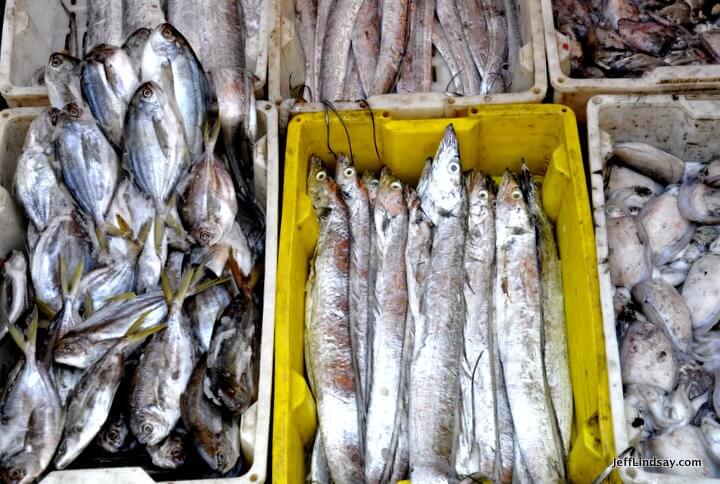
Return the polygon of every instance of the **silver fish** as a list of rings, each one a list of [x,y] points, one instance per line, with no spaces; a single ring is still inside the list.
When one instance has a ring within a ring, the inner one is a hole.
[[[354,25],[363,0],[338,0],[330,11],[327,20],[327,30],[322,41],[323,52],[320,67],[320,90],[322,99],[335,100],[342,99],[345,81],[348,74],[349,56]]]
[[[463,80],[460,75],[461,68],[454,54],[445,31],[439,20],[434,15],[432,27],[432,46],[436,50],[447,67],[451,76],[454,93],[462,94],[464,90]],[[450,90],[450,84],[444,90]]]
[[[140,28],[129,35],[122,47],[128,56],[135,72],[139,79],[141,79],[141,72],[142,58],[147,41],[152,33],[152,29],[146,28]]]
[[[56,166],[55,146],[54,137],[55,124],[52,120],[57,119],[57,110],[51,108],[42,113],[33,121],[27,135],[24,149],[18,161],[13,184],[15,197],[22,205],[27,216],[39,231],[43,231],[51,220],[58,216],[70,214],[73,206],[72,198],[58,178],[60,174]],[[39,134],[42,130],[46,134]]]
[[[381,37],[380,32],[380,21],[379,0],[364,0],[358,15],[352,39],[352,51],[363,92],[367,96],[373,93],[375,76],[378,57],[380,52]]]
[[[367,190],[360,179],[359,175],[349,159],[343,155],[339,155],[337,161],[336,180],[349,211],[352,242],[350,249],[349,294],[349,316],[353,349],[359,384],[359,403],[361,408],[366,408],[368,377],[367,373],[368,369],[367,363],[369,342],[368,341],[368,291],[370,240],[370,219],[371,215]]]
[[[166,19],[163,9],[162,0],[123,0],[123,37],[127,38],[141,29],[147,29],[151,30],[160,24],[165,23]]]
[[[543,358],[542,331],[543,325],[540,280],[538,266],[536,237],[530,214],[522,193],[514,177],[506,170],[498,193],[496,212],[497,248],[496,252],[497,274],[495,285],[495,306],[498,329],[498,344],[508,398],[522,459],[535,482],[555,482],[565,480],[565,475],[562,441],[557,432],[554,414],[546,380]],[[533,422],[532,426],[522,425],[521,422]]]
[[[307,190],[320,223],[320,232],[313,261],[315,280],[311,315],[305,322],[305,334],[311,367],[314,371],[315,381],[315,393],[320,423],[319,427],[333,480],[340,482],[353,482],[363,480],[362,438],[359,423],[359,407],[357,401],[357,383],[353,362],[348,313],[349,306],[348,293],[350,231],[348,210],[335,183],[324,169],[320,160],[314,157],[310,160]]]
[[[202,130],[211,96],[210,86],[203,70],[190,44],[172,25],[165,23],[156,27],[147,42],[142,61],[142,72],[144,80],[152,81],[162,87],[168,99],[174,106],[179,114],[185,139],[193,161],[202,154]]]
[[[402,60],[407,33],[409,26],[409,0],[384,1],[380,3],[381,13],[381,36],[374,81],[371,94],[383,94],[389,92],[393,85]],[[355,21],[356,11],[351,20]]]
[[[243,295],[236,297],[224,311],[215,329],[208,353],[207,364],[207,373],[213,391],[225,407],[234,415],[239,416],[246,410],[257,397],[257,388],[259,353],[259,332],[260,314],[250,293],[246,292]]]
[[[205,353],[209,350],[215,325],[218,320],[232,300],[231,295],[227,288],[221,285],[209,289],[199,294],[189,301],[188,306],[188,314],[193,325],[201,353]]]
[[[206,398],[204,391],[204,383],[206,371],[206,357],[202,356],[193,372],[181,401],[182,415],[183,421],[193,439],[196,449],[205,462],[214,470],[224,474],[230,471],[236,464],[240,456],[240,447],[239,424],[236,416],[225,417],[220,408]]]
[[[315,438],[312,451],[309,474],[306,479],[307,484],[330,484],[331,482],[330,473],[327,460],[324,449],[320,432],[317,432]]]
[[[85,52],[88,52],[98,44],[119,45],[123,42],[123,0],[96,0],[98,1],[89,2],[87,10],[87,29],[83,43]]]
[[[206,128],[205,139],[205,152],[194,164],[183,185],[182,201],[180,214],[185,225],[196,242],[204,246],[211,246],[216,245],[232,227],[238,211],[238,202],[232,178],[222,159],[218,158],[214,153],[215,145],[220,130],[217,124],[214,130],[210,133],[210,128]]]
[[[559,257],[552,224],[544,210],[539,191],[535,185],[532,175],[527,165],[522,165],[520,183],[527,200],[529,209],[535,221],[540,275],[543,327],[545,373],[549,387],[550,396],[562,442],[563,456],[569,455],[573,417],[573,396],[568,357],[566,325],[564,307],[564,297],[561,262]]]
[[[167,298],[169,306],[166,330],[154,336],[144,349],[138,365],[133,376],[129,402],[130,416],[130,427],[141,444],[156,445],[168,436],[180,418],[180,399],[187,385],[196,362],[196,351],[194,339],[190,325],[182,306],[194,275],[193,269],[188,269],[178,290],[174,295],[168,294]]]
[[[503,0],[481,0],[482,8],[484,12],[487,24],[488,38],[488,56],[482,70],[482,82],[479,93],[483,95],[501,93],[506,90],[505,81],[503,74],[503,67],[506,62],[508,54],[508,30],[505,8]]]
[[[433,24],[435,7],[434,0],[415,0],[416,19],[412,20],[415,24],[415,37],[409,41],[414,41],[412,60],[412,68],[415,80],[415,87],[418,92],[426,92],[430,91],[433,80],[432,71],[433,39]]]
[[[162,270],[166,263],[168,248],[167,233],[163,224],[159,217],[155,217],[149,226],[142,250],[138,258],[136,272],[137,270],[136,287],[138,293],[143,293],[156,288],[160,280]]]
[[[129,106],[124,129],[125,165],[134,176],[134,181],[152,200],[158,213],[167,212],[167,202],[173,190],[190,163],[190,156],[183,134],[182,120],[173,107],[169,99],[170,93],[166,92],[153,82],[146,82],[139,87]]]
[[[164,324],[158,325],[149,329],[142,329],[144,319],[142,316],[131,325],[127,333],[114,344],[103,356],[84,372],[80,380],[68,397],[63,435],[54,460],[57,469],[63,469],[73,462],[101,430],[110,413],[113,401],[124,375],[125,359],[134,343],[166,328]]]
[[[0,427],[0,478],[3,482],[15,484],[28,484],[35,481],[46,469],[50,463],[60,440],[63,423],[63,410],[56,390],[45,366],[36,359],[37,314],[29,325],[27,341],[14,327],[10,332],[25,354],[25,362],[21,363],[22,368],[9,383],[1,409],[3,417]]]
[[[463,95],[472,95],[480,92],[481,84],[480,76],[475,66],[467,43],[462,28],[462,24],[454,2],[451,0],[437,0],[436,5],[436,11],[437,17],[447,37],[449,45],[458,62],[460,68],[459,75],[462,79],[463,91]]]
[[[185,464],[187,457],[187,453],[186,448],[188,444],[186,433],[176,429],[161,443],[155,446],[146,447],[148,452],[154,465],[163,469],[176,469]]]
[[[57,155],[60,162],[65,183],[80,207],[93,221],[97,226],[102,225],[119,179],[120,163],[115,151],[99,129],[92,116],[86,109],[74,104],[69,104],[62,110],[57,125],[57,139],[56,143]]]
[[[80,76],[82,67],[80,59],[61,53],[53,53],[50,57],[45,72],[45,81],[48,91],[49,104],[54,108],[61,109],[68,104],[73,103],[79,105],[83,104]]]
[[[94,266],[91,246],[86,233],[74,215],[54,218],[50,223],[39,239],[30,260],[30,272],[36,298],[45,303],[55,311],[59,310],[63,304],[60,267],[63,259],[66,268],[72,271],[82,263],[85,270],[91,270]]]
[[[123,127],[128,105],[139,84],[139,79],[130,59],[124,50],[118,47],[101,44],[91,50],[84,59],[81,77],[82,90],[91,112],[97,121],[98,125],[111,143],[118,148],[122,146]]]
[[[317,0],[294,0],[295,24],[303,54],[305,67],[305,84],[312,89],[316,78],[314,55],[316,28],[317,4]],[[318,93],[312,92],[309,100],[314,102],[314,98]]]
[[[495,259],[495,218],[493,206],[495,197],[492,179],[486,179],[482,173],[474,172],[467,179],[469,206],[464,256],[464,287],[465,311],[463,335],[464,345],[460,363],[459,383],[460,387],[459,422],[459,431],[456,442],[454,469],[457,475],[498,480],[499,471],[496,467],[499,438],[496,416],[498,407],[496,400],[495,366],[499,364],[495,327],[492,312],[492,302]]]
[[[142,239],[141,234],[148,223],[152,221],[155,215],[154,205],[151,199],[142,191],[138,187],[133,181],[128,178],[124,178],[118,185],[113,199],[106,215],[106,223],[120,228],[122,225],[126,225],[129,230],[128,236],[132,239]],[[132,256],[122,258],[133,260]]]
[[[321,72],[322,68],[324,48],[324,43],[327,31],[329,17],[332,9],[335,5],[334,0],[317,0],[317,9],[316,7],[317,16],[315,22],[316,32],[313,58],[314,68],[314,78],[306,79],[306,83],[309,85],[311,93],[315,101],[319,101],[325,97],[322,90]]]
[[[384,482],[390,479],[392,471],[392,457],[396,451],[401,410],[400,404],[402,395],[402,357],[408,301],[405,258],[408,224],[408,214],[401,181],[385,168],[381,174],[378,194],[373,213],[375,234],[373,240],[373,264],[377,269],[373,286],[369,292],[369,318],[371,355],[368,361],[368,403],[365,451],[365,477],[367,482]]]
[[[106,351],[120,339],[126,333],[133,322],[145,314],[144,329],[157,325],[166,318],[168,310],[167,304],[161,292],[156,291],[125,300],[111,302],[93,314],[59,340],[54,349],[54,358],[57,363],[81,369],[87,369],[104,355]]]
[[[424,482],[426,478],[445,482],[451,473],[458,392],[458,378],[464,308],[462,293],[462,265],[467,207],[467,197],[463,185],[458,142],[453,128],[450,124],[446,129],[428,175],[422,179],[417,189],[423,211],[433,224],[432,254],[420,308],[425,324],[432,322],[434,331],[427,330],[415,337],[415,348],[409,388],[409,413],[410,475],[411,481]]]
[[[244,20],[245,28],[246,43],[245,52],[247,69],[251,72],[256,72],[257,68],[257,60],[259,56],[259,50],[263,42],[260,37],[261,21],[266,3],[261,0],[240,0],[240,6],[238,7],[241,11],[240,17]]]

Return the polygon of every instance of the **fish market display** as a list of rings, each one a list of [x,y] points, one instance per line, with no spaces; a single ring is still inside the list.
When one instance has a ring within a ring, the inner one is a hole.
[[[720,9],[717,2],[704,0],[687,1],[676,0],[552,0],[556,29],[565,36],[564,47],[569,53],[572,77],[591,78],[606,78],[639,77],[658,67],[714,64],[720,63]]]
[[[716,326],[720,318],[720,237],[717,187],[713,186],[714,163],[703,164],[691,159],[684,160],[645,142],[615,142],[608,160],[606,170],[606,205],[609,273],[614,289],[614,306],[620,358],[628,439],[642,457],[702,459],[701,467],[654,468],[652,472],[661,472],[691,477],[720,477],[720,468],[717,464],[717,429],[720,424],[719,410],[720,334]]]
[[[414,482],[564,482],[573,416],[572,388],[569,375],[560,262],[551,222],[543,210],[539,189],[525,164],[518,175],[506,170],[499,183],[478,171],[463,175],[458,141],[452,125],[447,127],[434,158],[427,160],[415,190],[384,166],[377,178],[369,171],[360,176],[352,160],[339,153],[335,166],[326,166],[316,156],[310,158],[307,191],[319,223],[319,235],[306,286],[304,349],[308,379],[317,403],[319,428],[309,455],[308,481],[315,483],[350,482],[382,483],[408,479]]]
[[[395,93],[429,92],[432,88],[465,96],[509,92],[512,87],[513,72],[521,46],[517,5],[514,0],[475,0],[468,2],[457,2],[450,0],[398,0],[387,2],[375,0],[343,0],[336,2],[328,0],[294,0],[296,34],[304,57],[305,77],[303,92],[308,94],[308,101],[357,100],[380,94]],[[446,70],[448,75],[444,77],[437,73]],[[444,85],[433,87],[441,81]]]
[[[49,471],[79,467],[136,466],[179,472],[169,479],[238,476],[249,467],[241,452],[240,421],[258,396],[262,282],[257,277],[264,262],[264,216],[253,194],[252,154],[219,137],[232,106],[220,102],[192,47],[177,29],[165,22],[158,1],[115,2],[92,2],[93,33],[85,38],[98,40],[82,60],[54,53],[45,72],[53,106],[44,111],[30,124],[13,182],[14,196],[28,218],[27,245],[0,262],[0,340],[15,341],[20,357],[0,381],[0,482],[15,484],[36,482]],[[124,19],[135,30],[122,47],[122,16],[118,26],[101,17],[123,8],[149,10]],[[235,132],[256,134],[248,116],[236,119]],[[252,85],[234,86],[245,99],[252,99]]]

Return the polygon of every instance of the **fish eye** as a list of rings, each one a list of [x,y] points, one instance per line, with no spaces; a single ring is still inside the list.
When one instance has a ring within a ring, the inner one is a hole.
[[[394,181],[393,183],[392,181],[391,188],[396,191],[403,189],[402,188],[402,184],[398,181]]]
[[[322,181],[326,179],[327,175],[325,171],[321,171],[317,173],[316,178],[318,181]]]
[[[153,95],[153,91],[150,87],[146,86],[142,89],[141,94],[144,98],[151,98]]]
[[[460,169],[460,165],[456,162],[451,162],[448,168],[451,174],[452,173],[457,173]]]
[[[57,55],[55,55],[51,57],[50,63],[52,67],[59,67],[61,64],[62,66],[63,61],[61,57]]]
[[[168,27],[166,27],[162,29],[162,34],[164,37],[169,39],[173,37],[173,33],[171,29]]]
[[[226,459],[226,457],[224,453],[222,452],[218,452],[216,458],[218,463],[221,464],[225,463]]]
[[[63,345],[62,350],[62,351],[66,353],[70,353],[74,351],[74,347],[72,344],[68,343],[67,343]]]
[[[511,198],[514,200],[519,200],[522,198],[522,194],[520,190],[516,189],[511,193]]]
[[[178,448],[172,449],[171,456],[176,459],[180,459],[182,456],[182,451]]]
[[[69,115],[73,117],[77,117],[80,115],[80,111],[78,107],[76,105],[72,104],[68,107],[67,111]]]
[[[109,436],[111,440],[117,440],[119,437],[119,435],[117,431],[115,430],[113,430],[109,432]]]
[[[14,467],[10,470],[9,475],[11,479],[18,479],[22,478],[24,474],[23,470],[19,467]]]
[[[151,424],[147,423],[146,423],[142,425],[141,430],[143,434],[149,434],[153,432],[153,427]]]
[[[485,191],[481,191],[479,194],[479,198],[483,200],[486,200],[488,197],[488,193]]]
[[[355,173],[355,172],[354,168],[350,167],[349,167],[344,170],[344,176],[348,178],[352,177]]]

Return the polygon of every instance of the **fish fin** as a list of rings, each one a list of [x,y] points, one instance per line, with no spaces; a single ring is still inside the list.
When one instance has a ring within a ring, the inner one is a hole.
[[[49,304],[41,300],[36,298],[34,302],[36,306],[40,313],[47,317],[47,318],[54,319],[57,313]]]
[[[114,295],[106,298],[104,302],[111,303],[109,302],[128,301],[133,299],[136,297],[136,293],[131,291],[130,292],[126,292]]]
[[[93,313],[94,311],[92,298],[89,293],[85,295],[84,306],[84,311],[83,315],[85,319],[89,318]]]
[[[165,234],[165,222],[160,215],[156,215],[154,223],[154,240],[156,252],[159,254]]]
[[[68,283],[67,268],[65,258],[61,256],[59,263],[60,280],[61,284],[61,289],[63,296],[67,295],[69,291],[68,287]]]
[[[104,229],[98,226],[95,226],[94,230],[97,241],[100,248],[102,252],[106,251],[108,247],[108,243]]]
[[[218,117],[213,124],[207,117],[204,127],[203,134],[205,147],[205,151],[208,155],[214,153],[215,148],[221,129],[221,122]]]
[[[36,351],[37,341],[37,337],[39,322],[38,310],[34,307],[31,317],[29,325],[27,331],[27,348],[26,353],[28,357],[34,357]]]
[[[26,343],[21,331],[14,325],[8,325],[8,332],[13,340],[20,349],[24,352],[26,351]]]
[[[160,275],[160,280],[163,293],[165,299],[167,304],[170,305],[173,299],[173,293],[167,273],[164,269]]]
[[[119,228],[112,224],[107,223],[109,224],[106,224],[106,230],[108,235],[115,237],[125,237],[125,233]]]
[[[146,329],[135,332],[131,334],[127,334],[126,338],[131,341],[140,341],[153,334],[161,331],[167,328],[168,324],[166,323],[161,323]]]
[[[139,316],[131,325],[125,333],[123,337],[127,337],[137,332],[142,326],[146,320],[148,316],[153,312],[151,311],[146,311]]]
[[[84,262],[82,259],[77,265],[73,274],[73,276],[70,282],[69,291],[68,295],[75,298],[78,292],[83,273],[84,273]]]
[[[0,328],[2,325],[9,326],[11,325],[7,311],[8,306],[9,307],[7,299],[8,299],[6,287],[9,280],[5,279],[0,287]]]
[[[200,262],[200,263],[195,269],[195,273],[191,282],[191,287],[195,286],[203,279],[207,265],[208,261],[208,257],[204,257]]]
[[[138,239],[142,244],[146,243],[147,240],[149,235],[152,228],[152,220],[147,220],[143,225],[140,231],[140,233]]]
[[[126,235],[130,235],[132,234],[132,230],[128,223],[127,223],[121,215],[117,214],[116,215],[116,220],[117,226],[122,233]]]
[[[189,268],[185,273],[179,286],[178,291],[174,295],[173,299],[173,303],[176,304],[181,305],[184,301],[188,294],[191,282],[194,276],[195,272],[195,268]]]
[[[231,277],[225,276],[224,277],[208,280],[201,283],[190,288],[188,292],[188,297],[196,295],[205,291],[215,286],[223,284],[229,281]]]

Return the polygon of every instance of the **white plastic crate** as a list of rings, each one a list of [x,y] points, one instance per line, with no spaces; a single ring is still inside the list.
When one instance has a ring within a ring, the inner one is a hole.
[[[632,96],[603,95],[593,97],[588,104],[587,115],[588,148],[593,208],[602,312],[614,442],[615,449],[619,453],[628,448],[621,368],[613,302],[614,287],[611,282],[609,269],[604,187],[605,155],[611,148],[610,142],[637,141],[651,144],[684,160],[706,162],[716,159],[720,149],[720,97],[674,95]],[[624,482],[652,483],[709,482],[717,484],[720,479],[701,479],[652,473],[639,468],[618,468],[620,475]]]
[[[276,274],[279,215],[278,197],[279,191],[279,166],[277,124],[277,112],[270,103],[260,101],[256,103],[258,123],[258,153],[265,153],[265,161],[256,160],[256,168],[266,164],[266,190],[268,195],[266,205],[266,245],[264,275],[264,290],[261,337],[258,399],[242,417],[241,426],[241,440],[243,455],[250,468],[244,475],[234,478],[185,481],[206,484],[230,484],[263,483],[267,478],[272,396]],[[26,132],[32,120],[41,112],[43,108],[14,108],[0,112],[0,230],[4,234],[0,241],[0,258],[6,256],[10,249],[23,247],[24,241],[24,228],[20,208],[12,212],[2,210],[2,191],[11,192],[17,160],[21,153]],[[45,484],[94,484],[101,482],[116,484],[150,484],[155,482],[142,468],[136,467],[88,469],[51,472],[41,481]],[[0,342],[0,367],[8,364],[7,351],[11,342],[7,337],[4,342]],[[13,243],[5,244],[7,233],[20,233],[20,238],[12,238]]]
[[[720,93],[720,65],[676,66],[657,67],[647,72],[643,77],[637,78],[591,79],[570,77],[569,48],[566,37],[555,29],[552,5],[553,0],[541,0],[550,80],[554,93],[554,103],[568,105],[575,113],[580,122],[586,122],[586,105],[591,97],[598,94],[636,94],[691,93],[697,91]]]
[[[63,8],[61,2],[75,15],[78,29],[77,41],[81,45],[86,23],[86,9],[89,0],[7,0],[5,6],[2,40],[0,51],[0,92],[10,107],[48,105],[47,90],[44,86],[33,85],[33,78],[38,69],[44,68],[51,54],[64,48],[69,31],[69,16]],[[274,0],[264,0],[262,4],[261,20],[258,35],[258,51],[255,88],[258,99],[264,98],[263,94],[267,75],[268,35]]]
[[[438,117],[453,117],[465,114],[474,106],[483,104],[538,103],[545,97],[547,86],[546,63],[541,11],[537,0],[519,0],[519,15],[522,43],[511,92],[501,94],[458,97],[443,93],[451,78],[439,55],[432,60],[438,81],[432,86],[435,92],[407,94],[389,94],[372,96],[366,101],[372,109],[387,112],[395,119]],[[268,93],[270,101],[284,108],[289,107],[284,101],[291,97],[291,87],[303,84],[305,77],[304,55],[295,28],[295,17],[294,0],[274,0],[276,13],[274,17],[276,21],[270,32],[270,40],[268,68]],[[281,117],[306,112],[319,112],[325,109],[322,103],[295,103],[288,114],[281,113]],[[368,109],[362,102],[337,102],[333,104],[337,110]]]

